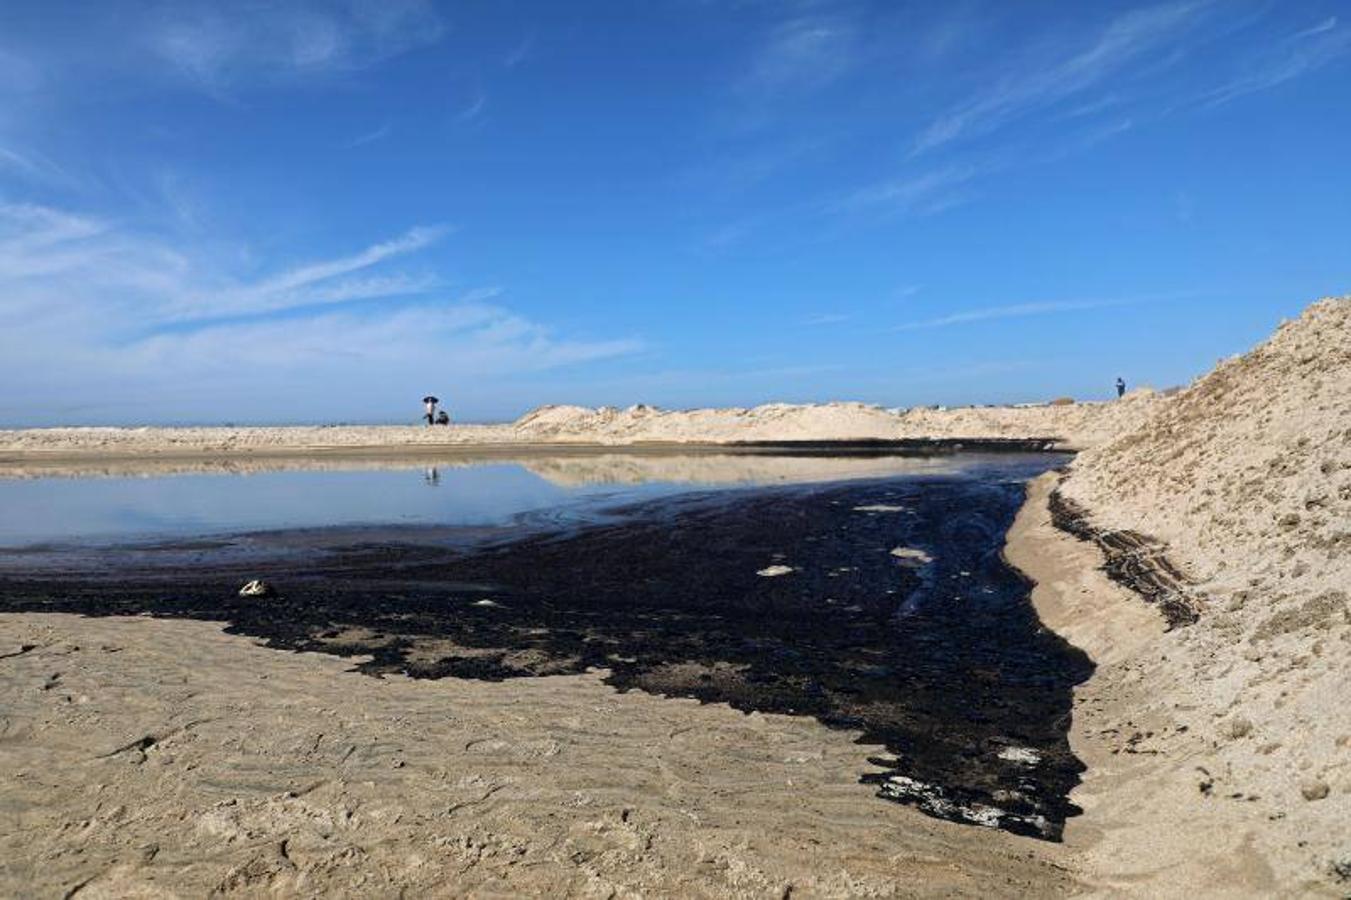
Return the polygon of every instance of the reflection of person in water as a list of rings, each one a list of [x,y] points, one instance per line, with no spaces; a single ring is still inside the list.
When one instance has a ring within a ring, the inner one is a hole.
[[[436,466],[432,466],[427,468],[424,473],[424,480],[426,484],[433,486],[439,486],[439,472]]]

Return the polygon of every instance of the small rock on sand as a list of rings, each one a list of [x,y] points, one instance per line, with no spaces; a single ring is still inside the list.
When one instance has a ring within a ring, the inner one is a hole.
[[[1330,792],[1330,787],[1324,780],[1314,778],[1306,780],[1301,783],[1300,789],[1301,793],[1305,800],[1310,801],[1322,800],[1328,796]]]

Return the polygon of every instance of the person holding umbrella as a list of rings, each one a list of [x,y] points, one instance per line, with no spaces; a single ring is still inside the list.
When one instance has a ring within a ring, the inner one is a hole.
[[[425,410],[424,418],[428,426],[435,424],[436,408],[440,399],[432,395],[428,395],[423,398]]]

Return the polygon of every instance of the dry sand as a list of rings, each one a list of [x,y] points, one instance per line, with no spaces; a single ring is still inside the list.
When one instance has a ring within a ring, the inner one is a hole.
[[[1132,752],[1156,754],[1129,787],[1137,820],[1171,830],[1180,845],[1212,851],[1235,871],[1262,867],[1273,891],[1347,895],[1351,886],[1351,608],[1351,299],[1321,301],[1250,353],[1231,359],[1159,408],[1138,428],[1076,459],[1062,491],[1089,510],[1091,522],[1103,530],[1132,529],[1163,542],[1168,558],[1192,584],[1185,589],[1199,616],[1196,624],[1162,634],[1127,653],[1123,672],[1094,678],[1098,690],[1134,681],[1130,701],[1118,701],[1114,739],[1139,731]],[[1140,852],[1190,871],[1205,857],[1195,850],[1168,855],[1150,847],[1149,834],[1119,835],[1123,857]],[[1124,636],[1115,628],[1108,642],[1070,638],[1089,652]]]
[[[701,897],[872,896],[1043,896],[1064,894],[1072,882],[1058,864],[1029,852],[1029,841],[1004,833],[943,822],[878,799],[857,780],[870,749],[807,718],[741,713],[724,706],[613,691],[597,674],[502,682],[374,678],[350,671],[353,660],[268,650],[204,622],[0,614],[0,894],[8,896],[146,897],[231,895]]]
[[[991,407],[888,409],[856,403],[805,405],[772,404],[751,408],[668,411],[641,405],[625,409],[548,406],[532,411],[514,423],[498,425],[412,426],[345,426],[133,428],[95,427],[0,430],[0,466],[9,467],[50,459],[184,458],[203,457],[234,459],[262,456],[461,453],[493,451],[508,453],[534,448],[693,447],[753,441],[808,441],[1045,438],[1071,449],[1098,445],[1146,416],[1163,398],[1143,388],[1128,394],[1124,402]]]
[[[1306,802],[1297,789],[1301,774],[1291,757],[1272,756],[1262,777],[1238,776],[1216,726],[1212,677],[1223,665],[1195,667],[1181,629],[1166,633],[1162,617],[1130,590],[1112,582],[1097,568],[1102,556],[1094,545],[1077,540],[1052,525],[1046,499],[1056,485],[1056,475],[1039,478],[1009,536],[1007,558],[1036,581],[1032,600],[1042,621],[1092,657],[1097,667],[1092,679],[1076,689],[1070,746],[1088,768],[1071,797],[1085,812],[1067,823],[1062,859],[1077,876],[1076,892],[1091,896],[1148,898],[1346,896],[1347,886],[1329,867],[1347,856],[1348,812],[1344,797]],[[1337,678],[1324,674],[1322,685],[1308,685],[1298,676],[1280,679],[1278,689],[1300,697],[1306,709],[1318,703],[1328,716],[1340,716]],[[1287,747],[1304,743],[1298,732],[1279,735]],[[1250,756],[1275,737],[1270,731],[1262,743],[1251,744]],[[1337,751],[1325,748],[1315,754],[1327,762]]]
[[[946,408],[918,407],[907,410],[894,410],[857,403],[835,403],[819,405],[768,404],[750,409],[735,408],[668,411],[642,406],[623,409],[564,406],[543,407],[522,417],[513,426],[516,433],[530,440],[563,441],[590,441],[604,444],[763,441],[799,441],[869,439],[915,439],[1050,438],[1072,447],[1094,446],[1133,424],[1160,400],[1155,392],[1144,388],[1128,395],[1124,402]]]

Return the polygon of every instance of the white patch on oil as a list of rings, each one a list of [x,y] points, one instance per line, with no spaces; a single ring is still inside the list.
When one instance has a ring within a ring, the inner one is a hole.
[[[1003,760],[1029,766],[1038,765],[1041,761],[1041,755],[1033,749],[1024,747],[1005,747],[998,752],[998,757]]]
[[[890,551],[890,555],[897,558],[907,565],[917,566],[927,564],[932,562],[932,558],[925,552],[918,549],[903,547],[896,547]]]

